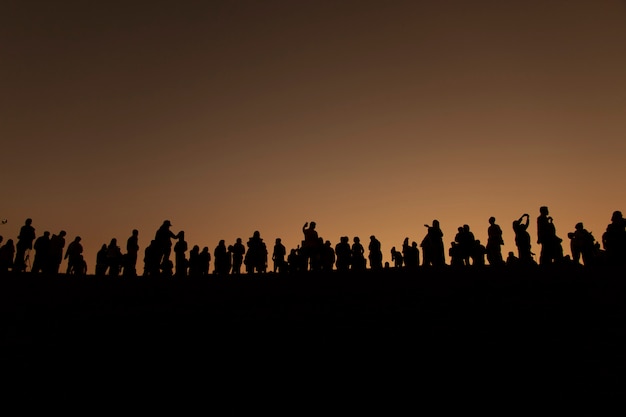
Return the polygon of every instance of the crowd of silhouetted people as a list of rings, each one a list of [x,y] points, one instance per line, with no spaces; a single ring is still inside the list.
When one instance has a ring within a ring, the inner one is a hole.
[[[417,270],[421,268],[456,268],[489,266],[496,267],[517,267],[568,264],[590,266],[626,267],[626,221],[620,211],[614,211],[610,221],[599,242],[585,227],[582,222],[576,224],[573,231],[567,233],[571,255],[564,255],[563,238],[559,237],[548,207],[542,206],[537,217],[537,243],[540,247],[538,260],[532,250],[532,240],[528,231],[530,216],[526,213],[511,223],[518,254],[511,251],[505,258],[502,253],[503,232],[493,216],[488,219],[486,245],[476,239],[468,224],[460,226],[446,254],[442,231],[438,220],[433,220],[420,244],[405,237],[400,250],[391,247],[391,263],[383,263],[383,254],[380,241],[372,234],[366,248],[358,236],[342,236],[336,246],[318,235],[315,222],[307,223],[302,227],[303,239],[300,245],[288,251],[279,237],[275,241],[271,253],[272,269],[268,272],[270,251],[257,230],[245,244],[240,237],[230,246],[222,239],[211,253],[209,247],[188,246],[184,231],[173,233],[171,221],[165,220],[143,252],[143,271],[137,271],[140,256],[139,231],[135,229],[128,238],[124,253],[115,238],[102,245],[95,258],[95,276],[193,277],[237,275],[241,274],[288,273],[311,271],[358,271],[371,270],[396,269]],[[30,217],[21,228],[16,240],[0,238],[0,273],[19,272],[58,274],[63,260],[67,260],[66,274],[85,276],[88,272],[80,236],[76,236],[66,247],[66,232],[62,230],[55,235],[47,231],[37,237]]]

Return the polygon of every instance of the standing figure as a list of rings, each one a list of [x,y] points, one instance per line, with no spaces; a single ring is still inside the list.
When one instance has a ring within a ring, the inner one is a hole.
[[[302,241],[301,254],[305,257],[307,265],[311,262],[311,270],[315,265],[315,260],[321,248],[317,231],[315,230],[316,226],[316,222],[311,222],[310,225],[307,221],[302,228],[302,231],[304,235],[304,240]]]
[[[434,266],[438,267],[446,265],[445,260],[443,237],[443,233],[440,227],[440,224],[438,220],[433,220],[433,226],[425,225],[428,230],[426,235],[421,244],[423,251],[423,266]]]
[[[126,253],[124,265],[124,276],[137,276],[136,268],[136,264],[138,256],[139,249],[138,240],[138,235],[139,233],[137,229],[133,229],[131,236],[127,240],[126,249]]]
[[[570,247],[572,255],[572,259],[576,264],[580,264],[581,255],[585,266],[589,266],[594,264],[595,246],[595,239],[591,233],[585,229],[583,223],[580,222],[575,225],[575,231],[567,234],[570,239]]]
[[[470,230],[470,226],[466,224],[458,228],[458,232],[455,238],[456,245],[456,249],[465,266],[469,266],[470,264],[471,253],[475,243],[475,238],[473,234]]]
[[[401,252],[397,251],[395,246],[391,248],[391,258],[395,268],[402,268],[403,264],[403,256]]]
[[[611,222],[607,227],[605,232],[602,237],[603,247],[606,253],[606,260],[610,266],[622,266],[626,265],[626,220],[623,216],[621,211],[614,211],[611,218]]]
[[[549,215],[548,207],[542,206],[540,209],[540,215],[537,219],[537,243],[541,244],[540,265],[545,265],[561,261],[563,257],[563,252],[561,243],[562,239],[557,236],[555,227],[553,223],[553,219]]]
[[[188,249],[188,244],[185,240],[184,231],[180,231],[178,234],[178,240],[174,247],[175,257],[175,277],[183,278],[187,276],[187,264],[186,253]]]
[[[519,263],[526,265],[534,263],[531,250],[531,241],[530,236],[527,230],[529,225],[529,215],[525,213],[517,220],[513,221],[512,225],[515,235],[515,243],[518,249],[518,257]],[[507,260],[507,265],[510,263]]]
[[[160,267],[161,249],[157,241],[153,239],[150,244],[145,248],[144,253],[144,269],[143,276],[148,276],[155,277],[159,276],[161,271]]]
[[[225,244],[225,240],[220,240],[218,244],[214,250],[214,274],[221,275],[227,275],[228,273],[227,267],[229,263],[227,258],[228,254],[227,248]]]
[[[198,245],[194,245],[190,251],[189,256],[188,265],[188,269],[189,277],[196,278],[202,276],[202,266],[201,262],[200,249]]]
[[[51,249],[50,232],[46,230],[43,235],[36,239],[34,245],[35,255],[31,270],[34,273],[38,273],[46,270],[46,266],[50,263],[50,253]]]
[[[370,268],[375,270],[379,270],[383,268],[382,260],[383,258],[380,241],[373,235],[370,238],[370,242],[368,248],[369,251],[368,258],[370,262]]]
[[[104,276],[106,274],[107,266],[107,247],[106,242],[96,254],[95,275],[98,277]]]
[[[321,271],[332,271],[336,260],[336,256],[335,251],[332,246],[332,243],[328,240],[326,240],[323,245],[321,257]]]
[[[344,272],[349,270],[351,263],[351,250],[349,242],[349,238],[346,236],[342,236],[339,243],[335,246],[336,262],[336,266],[338,271]]]
[[[489,220],[488,234],[488,238],[486,248],[486,253],[487,259],[490,265],[496,266],[500,266],[504,265],[504,262],[501,250],[501,246],[505,244],[502,237],[502,231],[499,225],[495,224],[495,217],[490,217]]]
[[[259,231],[255,231],[252,237],[250,237],[247,243],[248,249],[244,259],[244,263],[246,267],[246,271],[248,274],[252,274],[256,272],[261,273],[265,273],[267,268],[267,250],[266,245],[261,237]]]
[[[155,240],[160,253],[159,260],[159,264],[162,264],[169,260],[171,252],[172,244],[171,239],[175,239],[179,237],[170,230],[171,224],[170,220],[165,220],[157,231],[155,235]],[[170,268],[169,263],[166,267]]]
[[[121,268],[122,262],[122,255],[120,247],[117,244],[117,238],[112,238],[107,248],[107,252],[106,257],[107,261],[108,273],[109,276],[119,276]]]
[[[47,273],[52,274],[58,274],[60,266],[62,262],[63,258],[63,251],[65,247],[65,240],[66,232],[63,230],[61,230],[58,235],[53,234],[50,240],[50,254],[49,263],[47,267]]]
[[[0,274],[7,273],[12,267],[13,269],[15,252],[15,247],[12,239],[8,239],[6,243],[0,248]]]
[[[281,243],[281,239],[276,237],[275,244],[273,250],[272,261],[273,259],[273,272],[282,272],[285,262],[286,250],[285,246]]]
[[[81,236],[76,236],[74,240],[69,244],[64,258],[68,260],[66,274],[82,275],[84,270],[84,262],[82,254],[83,252],[83,248],[81,244]]]
[[[32,219],[28,218],[25,222],[24,226],[21,227],[19,235],[17,239],[15,257],[13,271],[20,272],[25,271],[27,258],[26,251],[32,249],[33,242],[35,239],[35,230],[32,224]]]
[[[202,250],[199,255],[199,260],[201,271],[201,276],[205,277],[209,275],[210,267],[211,256],[209,250],[209,248],[205,246]]]
[[[353,270],[362,271],[366,269],[366,261],[364,255],[364,249],[362,245],[358,236],[353,237],[353,243],[351,248],[351,252],[352,258],[351,266]]]
[[[244,256],[246,251],[241,238],[237,238],[232,250],[232,273],[238,275],[241,273],[241,267],[243,263]]]
[[[403,242],[402,248],[402,252],[404,263],[407,269],[416,270],[419,268],[420,258],[419,260],[420,255],[417,243],[414,240],[409,246],[409,239],[410,238],[406,237]]]

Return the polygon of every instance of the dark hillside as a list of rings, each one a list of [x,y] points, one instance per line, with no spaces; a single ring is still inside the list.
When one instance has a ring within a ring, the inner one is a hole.
[[[123,384],[127,378],[137,378],[141,386],[162,378],[188,382],[198,375],[205,382],[261,388],[276,378],[284,389],[312,384],[321,389],[362,386],[367,389],[389,387],[396,393],[485,393],[505,392],[530,398],[535,396],[597,392],[609,396],[621,393],[625,370],[624,347],[626,285],[623,274],[612,271],[534,269],[523,271],[485,269],[477,270],[420,271],[416,273],[394,270],[348,274],[264,275],[201,279],[164,279],[20,275],[4,277],[0,282],[3,365],[40,382],[43,375],[79,373],[78,382],[112,374]]]

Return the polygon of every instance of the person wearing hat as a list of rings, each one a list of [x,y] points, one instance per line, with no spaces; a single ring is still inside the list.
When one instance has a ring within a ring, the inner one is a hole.
[[[174,233],[170,230],[171,224],[170,220],[165,220],[161,226],[157,231],[155,237],[156,244],[160,251],[159,264],[163,264],[164,262],[168,261],[171,253],[172,245],[171,239],[177,239],[179,235]]]

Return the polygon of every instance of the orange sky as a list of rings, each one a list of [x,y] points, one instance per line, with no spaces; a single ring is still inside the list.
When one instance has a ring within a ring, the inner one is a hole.
[[[56,2],[8,1],[0,17],[0,138],[1,218],[9,219],[0,234],[14,240],[26,217],[31,217],[37,232],[67,230],[69,239],[82,235],[88,267],[92,273],[97,249],[115,236],[123,245],[133,228],[139,229],[142,251],[164,219],[171,219],[174,231],[185,230],[188,243],[214,248],[220,240],[248,239],[256,229],[270,246],[280,236],[288,249],[300,243],[302,223],[316,220],[320,236],[337,244],[341,235],[368,237],[373,234],[381,240],[385,257],[407,237],[419,243],[425,234],[424,224],[440,219],[447,248],[458,226],[469,223],[477,238],[486,241],[487,219],[494,215],[504,231],[505,251],[514,249],[511,222],[527,211],[533,221],[530,230],[535,241],[538,206],[548,205],[568,254],[567,234],[579,220],[599,239],[615,209],[626,212],[625,178],[626,124],[626,3],[619,1],[459,1],[405,2],[325,1],[101,2],[96,6],[80,1],[60,0]]]

